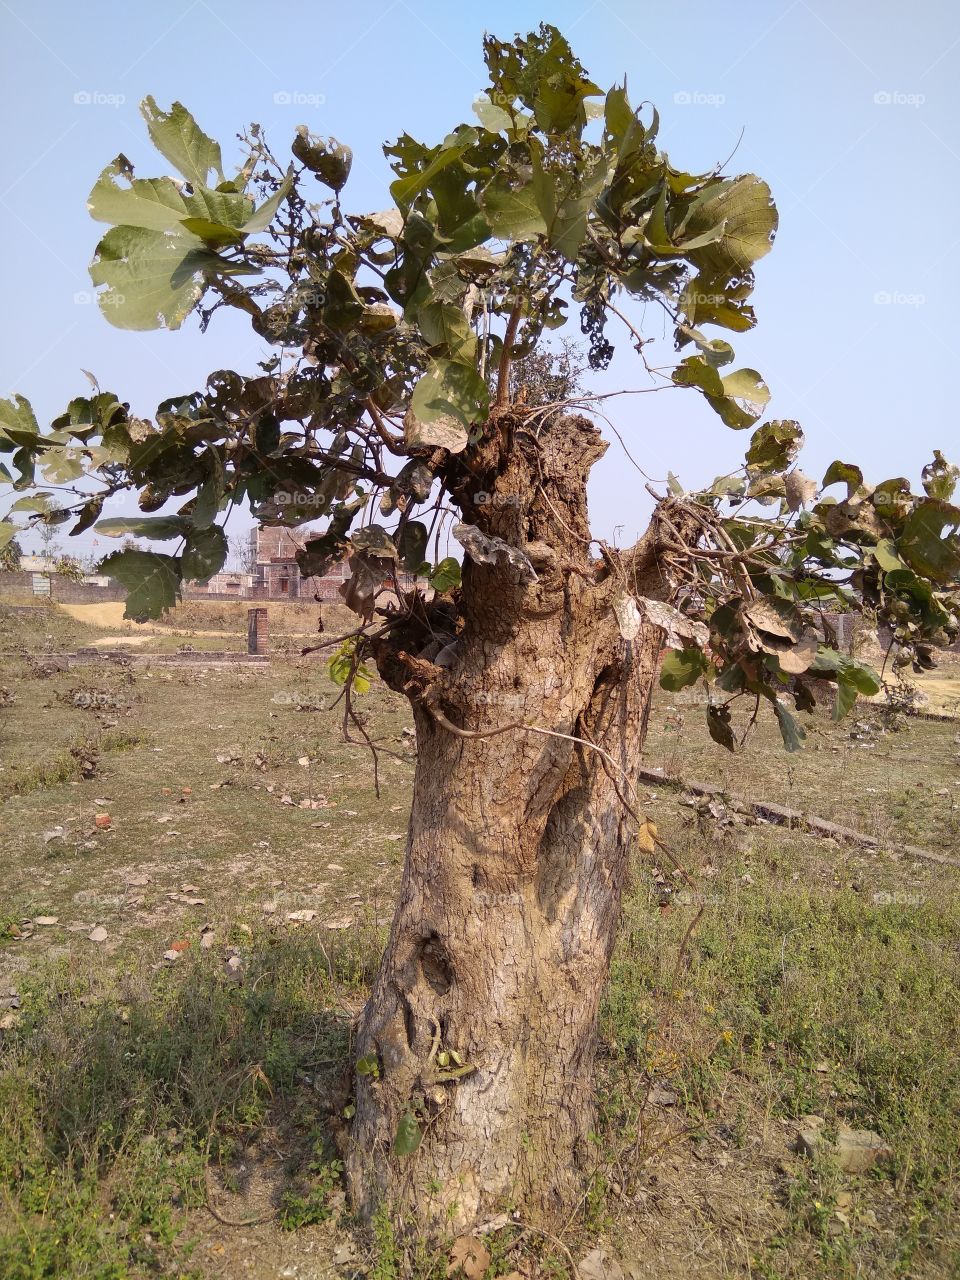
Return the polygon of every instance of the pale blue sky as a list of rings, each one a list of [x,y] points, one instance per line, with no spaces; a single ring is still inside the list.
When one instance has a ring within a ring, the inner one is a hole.
[[[140,99],[182,100],[234,161],[234,133],[253,119],[263,125],[276,149],[284,150],[298,122],[350,144],[356,160],[344,202],[359,211],[385,207],[390,174],[379,146],[405,130],[431,143],[463,119],[484,82],[480,40],[485,28],[504,38],[547,19],[562,28],[595,80],[606,88],[627,72],[633,100],[651,99],[661,111],[661,143],[681,168],[706,170],[729,154],[745,131],[730,171],[755,171],[770,182],[782,216],[776,247],[758,267],[757,331],[734,338],[739,361],[759,368],[774,392],[767,416],[799,418],[808,435],[802,466],[816,477],[835,456],[860,461],[873,479],[904,473],[914,479],[935,446],[960,456],[952,374],[958,273],[960,137],[955,86],[960,78],[960,10],[946,0],[855,4],[848,0],[749,0],[640,5],[622,0],[490,3],[479,9],[427,0],[357,0],[349,6],[177,0],[159,4],[0,0],[6,155],[0,182],[0,221],[6,253],[7,322],[0,360],[0,395],[21,391],[47,420],[85,389],[84,367],[146,417],[162,397],[199,388],[210,370],[227,365],[248,372],[264,348],[240,317],[219,316],[204,337],[192,319],[177,333],[134,334],[112,329],[91,302],[86,268],[101,230],[85,212],[85,198],[100,168],[122,150],[145,177],[159,171],[137,110]],[[612,401],[611,415],[641,467],[658,479],[670,468],[690,487],[740,463],[747,436],[725,428],[694,392]],[[592,493],[595,532],[632,541],[649,506],[642,481],[615,443],[595,472]],[[599,389],[644,385],[625,342]],[[658,364],[671,355],[670,337],[650,312]]]

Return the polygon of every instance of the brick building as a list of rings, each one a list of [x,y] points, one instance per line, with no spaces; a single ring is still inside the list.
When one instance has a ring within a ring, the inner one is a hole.
[[[308,530],[303,534],[287,527],[259,526],[250,531],[250,551],[249,562],[253,577],[251,594],[253,598],[327,600],[339,598],[339,588],[349,575],[345,561],[332,565],[323,577],[304,577],[301,573],[295,557],[312,531]]]

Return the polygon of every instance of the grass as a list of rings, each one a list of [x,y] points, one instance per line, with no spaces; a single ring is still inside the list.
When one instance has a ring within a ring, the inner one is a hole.
[[[0,794],[5,795],[0,863],[0,1006],[10,1025],[0,1032],[0,1276],[28,1280],[44,1277],[276,1276],[291,1257],[304,1273],[352,1239],[358,1272],[376,1280],[445,1277],[449,1255],[399,1234],[387,1215],[358,1235],[345,1214],[330,1121],[347,1100],[339,1084],[350,1033],[382,946],[397,884],[414,764],[407,706],[377,684],[361,704],[371,735],[396,754],[381,758],[382,798],[373,795],[369,752],[339,740],[341,710],[321,662],[278,657],[267,669],[175,669],[105,663],[55,671],[42,656],[91,642],[91,627],[48,606],[1,613]],[[784,757],[768,725],[735,761],[709,744],[699,709],[661,695],[652,714],[648,761],[867,828],[885,840],[880,851],[841,847],[793,831],[707,819],[666,790],[643,792],[642,804],[693,881],[690,891],[665,857],[638,855],[601,1020],[595,1167],[581,1215],[559,1245],[510,1226],[489,1235],[490,1280],[518,1268],[558,1278],[569,1274],[569,1258],[600,1234],[659,1277],[747,1275],[779,1280],[948,1276],[960,1269],[956,1116],[960,1112],[958,902],[953,869],[896,855],[898,841],[955,851],[959,836],[956,725],[917,720],[886,734],[877,708],[858,709],[841,727],[816,717],[804,755]],[[835,1123],[876,1129],[894,1150],[891,1165],[855,1179],[792,1151],[795,1120],[811,1110]],[[239,1231],[216,1221],[206,1203],[228,1218],[267,1220]],[[81,777],[75,752],[97,755],[92,777]],[[300,927],[286,917],[306,907],[318,914]],[[109,935],[99,947],[85,936],[97,922]],[[21,927],[37,916],[57,917],[55,926]],[[96,830],[93,815],[107,810],[113,825]],[[687,940],[699,894],[705,910]]]

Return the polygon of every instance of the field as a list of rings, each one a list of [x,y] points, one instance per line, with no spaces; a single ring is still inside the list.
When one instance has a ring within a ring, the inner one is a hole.
[[[342,711],[322,660],[298,655],[316,631],[316,609],[283,604],[270,619],[279,650],[268,666],[150,663],[151,652],[245,648],[245,608],[197,601],[149,630],[121,622],[118,606],[0,608],[0,1029],[0,1277],[23,1280],[51,1277],[446,1277],[450,1255],[399,1238],[386,1217],[364,1234],[348,1219],[328,1120],[348,1103],[341,1081],[352,1028],[387,932],[401,864],[417,746],[407,705],[376,682],[362,704],[368,733],[382,745],[377,798],[369,750],[342,740]],[[879,839],[874,849],[745,820],[720,801],[699,802],[675,786],[641,787],[641,800],[667,851],[637,852],[601,1028],[595,1173],[579,1217],[551,1239],[508,1217],[487,1235],[487,1280],[506,1275],[607,1277],[948,1277],[960,1274],[960,894],[960,721],[896,715],[869,703],[835,726],[824,706],[810,720],[805,751],[785,756],[775,729],[761,723],[737,758],[712,745],[694,699],[660,693],[651,720],[648,765],[844,823]],[[890,1150],[867,1174],[842,1173],[826,1151],[799,1154],[796,1133],[818,1115],[829,1140],[839,1124],[876,1131]],[[63,667],[55,655],[108,640],[138,658]],[[960,682],[951,666],[937,676],[938,710],[951,710]],[[326,629],[336,635],[344,619],[324,606]],[[921,846],[947,862],[905,854],[901,845]]]

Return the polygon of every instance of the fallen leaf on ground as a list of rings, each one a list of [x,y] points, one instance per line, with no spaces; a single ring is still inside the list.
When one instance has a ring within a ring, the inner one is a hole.
[[[655,824],[649,821],[645,821],[638,830],[637,835],[637,843],[642,852],[653,853],[656,851],[656,842],[658,834],[658,830]]]
[[[460,1275],[469,1280],[480,1280],[491,1260],[491,1254],[477,1238],[463,1236],[455,1241],[450,1252],[450,1262],[447,1269],[447,1277]]]

